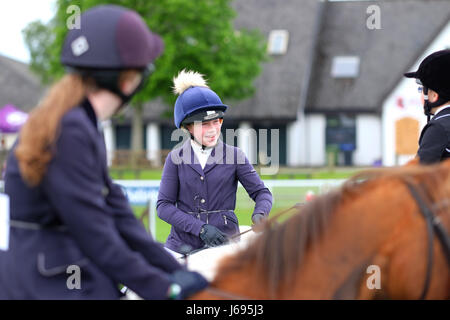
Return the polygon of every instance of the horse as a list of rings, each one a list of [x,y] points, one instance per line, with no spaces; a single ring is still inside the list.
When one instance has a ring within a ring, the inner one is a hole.
[[[317,197],[303,206],[295,206],[282,212],[267,221],[262,232],[246,246],[235,253],[224,256],[219,263],[210,287],[190,298],[195,299],[411,299],[450,299],[450,241],[446,230],[450,230],[450,160],[440,164],[427,166],[416,165],[394,168],[386,168],[367,170],[350,178],[339,188]]]

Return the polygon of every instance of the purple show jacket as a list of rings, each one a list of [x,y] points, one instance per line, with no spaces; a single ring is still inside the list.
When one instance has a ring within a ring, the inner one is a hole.
[[[170,152],[165,162],[158,196],[157,209],[158,216],[163,220],[172,225],[171,231],[166,242],[165,246],[173,251],[180,252],[180,247],[186,244],[191,246],[193,250],[205,246],[199,235],[202,226],[207,223],[215,226],[229,236],[239,233],[238,220],[234,212],[236,204],[236,194],[239,180],[255,203],[253,214],[261,214],[268,216],[272,206],[272,195],[246,157],[242,150],[236,147],[228,145],[219,140],[207,161],[205,168],[203,170],[193,150],[189,139],[182,146]]]
[[[174,271],[184,268],[158,243],[153,241],[142,225],[136,218],[120,186],[113,183],[107,171],[106,151],[103,137],[96,127],[96,117],[91,105],[86,100],[82,105],[72,109],[63,117],[54,157],[50,163],[43,181],[36,187],[28,187],[22,179],[14,149],[10,152],[6,172],[5,191],[10,197],[11,219],[40,225],[41,229],[11,227],[9,252],[0,251],[0,299],[116,299],[121,297],[117,284],[124,284],[142,297],[148,299],[166,299],[168,286],[172,283],[170,276]],[[67,286],[68,277],[67,268],[73,264],[80,268],[81,288],[70,290]],[[53,226],[65,226],[65,231],[55,230]]]

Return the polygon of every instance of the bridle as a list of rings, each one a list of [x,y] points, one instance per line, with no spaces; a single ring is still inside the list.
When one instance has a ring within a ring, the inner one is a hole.
[[[423,191],[417,189],[410,181],[405,181],[406,184],[411,195],[416,202],[420,212],[425,219],[427,230],[427,240],[428,246],[426,275],[423,289],[419,300],[424,300],[428,292],[431,280],[431,275],[433,264],[434,237],[435,233],[441,245],[448,264],[450,268],[450,237],[448,233],[445,229],[440,218],[434,213],[433,209],[429,207],[421,194]]]

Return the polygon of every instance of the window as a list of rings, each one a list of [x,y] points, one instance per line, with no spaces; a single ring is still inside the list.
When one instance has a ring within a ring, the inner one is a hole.
[[[276,55],[281,55],[286,53],[287,51],[288,42],[289,34],[287,30],[272,30],[269,35],[268,46],[268,50],[269,54]]]
[[[360,58],[356,56],[337,56],[333,58],[332,65],[331,74],[333,78],[355,78],[359,75],[359,70]]]
[[[114,126],[115,132],[115,148],[118,150],[130,150],[131,148],[132,130],[131,125],[125,124],[118,124]],[[146,147],[147,140],[146,129],[146,125],[144,125],[143,130],[143,136],[142,140],[143,144],[142,147],[145,151]]]
[[[327,117],[326,136],[326,143],[327,153],[331,153],[334,157],[333,162],[338,165],[343,166],[341,165],[349,166],[353,164],[352,158],[352,154],[356,147],[356,121],[355,117],[343,114],[339,114],[339,115]]]
[[[117,150],[127,150],[131,149],[131,126],[129,125],[116,125],[115,128],[115,138],[116,146],[115,146]]]

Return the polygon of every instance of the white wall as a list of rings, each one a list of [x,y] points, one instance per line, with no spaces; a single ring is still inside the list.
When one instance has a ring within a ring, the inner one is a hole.
[[[235,133],[237,136],[237,146],[244,152],[248,159],[251,164],[257,164],[257,142],[258,144],[257,136],[257,132],[254,130],[249,122],[241,122],[238,128]]]
[[[305,157],[307,166],[322,166],[326,165],[326,116],[320,114],[306,115],[306,152]]]
[[[157,166],[161,165],[161,158],[160,153],[161,149],[160,126],[154,123],[148,123],[146,129],[146,143],[147,159]]]
[[[402,165],[415,155],[404,155],[400,158],[396,153],[396,141],[395,124],[397,120],[405,117],[409,117],[418,120],[420,129],[426,124],[426,117],[423,113],[423,105],[420,99],[419,93],[417,91],[417,84],[412,80],[405,79],[401,81],[400,85],[397,87],[383,105],[382,112],[382,160],[384,166],[389,166]]]
[[[395,154],[396,147],[395,144],[395,122],[404,117],[410,117],[419,120],[420,124],[420,130],[426,123],[426,117],[423,113],[423,105],[420,99],[420,95],[417,90],[418,86],[413,79],[403,78],[383,103],[382,110],[382,143],[383,165],[387,166],[400,165],[404,163],[415,155],[399,157]],[[443,30],[419,58],[409,70],[405,70],[405,72],[417,70],[422,60],[430,54],[436,51],[448,48],[450,45],[450,21]]]
[[[381,120],[379,116],[375,115],[358,115],[356,118],[356,149],[353,154],[353,164],[357,166],[371,166],[376,160],[380,160],[382,158],[381,135]]]
[[[287,160],[287,166],[299,166],[303,164],[301,161],[301,149],[299,145],[300,143],[301,129],[301,125],[300,121],[295,121],[287,124],[286,131],[286,138]]]
[[[325,115],[315,114],[313,115],[306,115],[303,122],[298,120],[290,123],[287,126],[287,166],[322,166],[326,164],[325,139],[326,120]]]
[[[107,163],[109,167],[112,163],[112,160],[114,155],[115,147],[115,135],[114,128],[110,120],[102,121],[102,125],[105,142],[107,154]]]
[[[305,162],[301,161],[302,157],[300,155],[301,150],[300,146],[301,124],[299,121],[289,123],[287,127],[287,161],[288,165],[295,166],[303,165],[308,166],[325,166],[327,161],[326,156],[326,119],[325,115],[319,114],[312,114],[305,117],[305,138],[306,142],[305,149],[306,151],[304,156]],[[356,149],[353,155],[353,160],[355,165],[365,166],[372,165],[374,161],[381,159],[382,155],[381,140],[381,121],[378,115],[359,115],[356,119],[356,132],[357,138],[356,145]]]
[[[0,133],[0,139],[2,139],[6,150],[10,150],[15,142],[18,136],[18,133]],[[2,150],[1,144],[0,146],[0,150]]]

